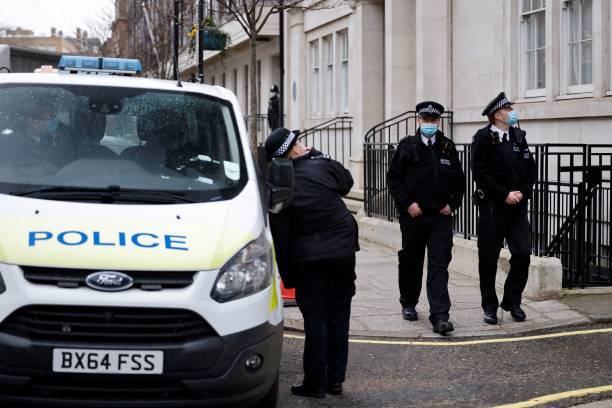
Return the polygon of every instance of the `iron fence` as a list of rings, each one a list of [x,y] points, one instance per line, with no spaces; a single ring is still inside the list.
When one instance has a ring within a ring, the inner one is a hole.
[[[336,160],[347,166],[349,157],[357,152],[353,150],[352,135],[353,122],[352,117],[346,116],[340,116],[327,121],[301,132],[299,139],[307,146],[313,147],[329,155]],[[257,161],[263,174],[266,174],[268,164],[265,159],[265,153],[264,142],[270,131],[267,121],[267,115],[258,115],[256,118],[258,125]],[[245,121],[248,129],[249,117],[245,117]]]
[[[353,150],[352,136],[353,118],[349,116],[339,116],[308,129],[300,134],[299,139],[307,146],[313,147],[329,155],[334,159],[341,163],[346,167],[349,159],[356,151]]]
[[[563,267],[563,282],[565,287],[611,285],[612,281],[610,254],[610,241],[612,234],[610,219],[612,212],[612,145],[562,144],[540,144],[531,146],[538,168],[538,180],[534,187],[533,197],[529,203],[529,216],[532,227],[532,248],[535,255],[542,256],[554,256],[561,259]],[[366,135],[364,146],[365,176],[365,210],[368,216],[382,218],[393,222],[397,220],[397,212],[386,185],[386,173],[399,139],[394,129],[390,132],[383,125],[380,131],[375,128]],[[468,240],[477,236],[477,208],[471,200],[475,187],[471,171],[471,144],[456,144],[465,174],[466,192],[463,204],[454,217],[454,231]],[[583,166],[608,166],[598,170],[599,178],[595,177],[593,169]]]

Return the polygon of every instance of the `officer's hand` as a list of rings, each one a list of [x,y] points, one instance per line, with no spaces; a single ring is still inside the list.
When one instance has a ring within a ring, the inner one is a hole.
[[[524,196],[523,195],[520,191],[516,191],[515,193],[515,197],[517,198],[519,202],[523,200]]]
[[[418,203],[415,202],[410,205],[407,211],[413,217],[421,216],[422,212],[418,204]]]
[[[510,192],[507,197],[506,196],[505,202],[510,205],[516,205],[519,201],[516,196],[515,193],[516,192]]]
[[[447,216],[451,215],[452,211],[449,205],[447,204],[444,208],[440,210],[440,213]]]

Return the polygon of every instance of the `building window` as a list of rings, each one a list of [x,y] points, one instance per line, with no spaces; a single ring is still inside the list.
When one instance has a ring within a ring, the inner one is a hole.
[[[545,93],[546,81],[545,62],[546,44],[545,15],[545,6],[546,0],[523,0],[522,5],[521,16],[523,24],[523,38],[524,50],[522,55],[523,59],[523,85],[526,97],[535,96],[543,96]]]
[[[326,114],[333,115],[334,109],[334,62],[333,41],[333,37],[330,35],[323,38],[323,48],[324,70],[323,81],[321,89],[322,90],[324,107],[322,111]]]
[[[213,76],[211,79],[211,85],[215,86],[216,84],[216,78]]]
[[[237,95],[238,83],[238,71],[239,70],[235,69],[233,71],[233,79],[232,84],[233,88],[232,89],[234,94]]]
[[[565,65],[563,69],[565,77],[564,81],[567,93],[589,92],[593,90],[593,15],[592,0],[567,0],[564,4],[564,57]]]
[[[310,82],[311,86],[310,99],[310,110],[311,116],[318,116],[320,113],[320,66],[319,43],[318,39],[311,42],[310,45],[311,74],[311,78]]]
[[[245,64],[244,69],[244,111],[247,112],[249,111],[249,66]]]
[[[608,69],[610,73],[609,84],[609,90],[607,94],[608,96],[612,96],[612,27],[609,27],[610,34],[609,43],[609,49],[610,59]],[[612,5],[609,6],[610,10],[609,21],[612,22]]]
[[[221,86],[225,88],[226,88],[227,83],[226,82],[226,73],[223,73],[222,75],[222,79]]]
[[[257,111],[258,113],[262,111],[261,108],[261,61],[257,61],[256,68],[256,83],[257,89],[256,87],[257,97]]]
[[[348,103],[349,77],[349,69],[348,31],[338,33],[337,42],[340,68],[339,70],[338,87],[338,96],[339,112],[344,113],[348,113],[349,108]]]

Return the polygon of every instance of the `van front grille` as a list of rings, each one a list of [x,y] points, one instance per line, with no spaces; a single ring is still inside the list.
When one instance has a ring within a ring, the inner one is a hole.
[[[38,284],[51,285],[66,288],[75,288],[86,286],[86,279],[90,274],[101,271],[97,270],[80,269],[21,266],[25,279],[32,283]],[[116,271],[126,274],[134,279],[134,283],[133,288],[138,288],[151,291],[167,289],[174,289],[188,287],[193,283],[193,279],[196,272],[192,271]]]
[[[214,330],[202,317],[192,311],[175,309],[133,308],[68,306],[27,306],[12,313],[0,326],[0,332],[27,337],[34,340],[46,341],[55,340],[74,342],[102,343],[106,344],[111,343],[126,344],[124,343],[171,344],[196,340],[215,335]]]

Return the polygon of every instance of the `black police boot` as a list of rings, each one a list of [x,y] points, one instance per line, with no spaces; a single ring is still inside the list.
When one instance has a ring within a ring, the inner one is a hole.
[[[303,385],[297,385],[291,387],[291,392],[293,395],[306,397],[317,398],[325,398],[326,396],[325,390],[312,389]]]
[[[326,389],[327,393],[331,394],[332,395],[341,395],[343,392],[343,383],[341,382],[333,382],[327,384]]]
[[[502,306],[502,308],[510,313],[512,317],[515,321],[520,322],[524,321],[526,318],[526,314],[519,305],[513,305],[506,307]]]
[[[402,313],[404,319],[410,321],[414,321],[418,320],[418,314],[414,306],[407,306],[403,308]]]
[[[438,333],[442,335],[446,334],[446,333],[454,331],[454,328],[452,324],[448,321],[443,320],[439,320],[434,323],[433,324],[433,331],[434,333]]]
[[[496,325],[498,322],[497,311],[485,311],[484,314],[484,323],[491,325]]]

